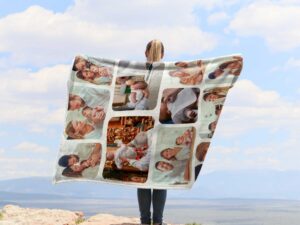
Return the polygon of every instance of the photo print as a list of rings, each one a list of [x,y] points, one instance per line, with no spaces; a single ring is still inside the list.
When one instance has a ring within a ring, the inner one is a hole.
[[[172,70],[168,72],[169,76],[179,79],[180,84],[191,85],[198,85],[202,82],[205,70],[205,64],[202,60],[198,60],[196,61],[187,62],[183,61],[175,62],[175,70]]]
[[[217,64],[217,65],[212,72],[208,74],[208,79],[212,80],[223,79],[221,78],[226,78],[226,76],[239,76],[241,72],[243,64],[243,60],[242,57],[238,56],[233,56],[231,59],[227,60],[226,61],[219,64]]]
[[[82,179],[90,179],[94,180],[97,176],[101,159],[102,147],[100,143],[84,143],[66,142],[62,147],[60,156],[57,163],[59,168],[56,173],[56,177],[58,180],[61,179],[73,178]]]
[[[204,141],[197,145],[196,151],[195,155],[196,154],[195,172],[195,180],[196,180],[199,174],[201,169],[207,153],[210,145],[210,142],[206,141]]]
[[[110,85],[112,81],[112,77],[114,64],[108,61],[95,60],[95,59],[82,56],[76,56],[72,68],[73,80],[77,82],[89,83],[99,85]]]
[[[103,172],[103,177],[106,179],[116,180],[132,182],[145,183],[147,180],[150,160],[151,156],[152,140],[152,136],[154,124],[154,120],[152,117],[140,116],[114,117],[109,120],[107,134],[107,145],[106,160]]]
[[[162,77],[163,72],[164,64],[160,63],[155,63],[151,64],[147,63],[130,63],[127,61],[120,61],[119,66],[117,72],[117,76],[115,86],[113,102],[113,110],[117,111],[130,110],[151,110],[155,108],[157,104],[157,99]]]
[[[200,116],[201,122],[199,132],[200,137],[203,138],[212,138],[213,135],[215,131],[217,124],[219,118],[226,98],[226,96],[229,90],[232,86],[227,86],[223,87],[218,87],[214,88],[206,89],[203,91],[203,95],[201,99],[201,109]]]
[[[158,133],[157,142],[155,150],[155,161],[153,170],[152,181],[155,183],[163,183],[169,185],[187,184],[190,180],[191,174],[191,169],[190,169],[192,160],[195,137],[195,127],[176,127],[176,129],[170,127],[166,127],[160,126]]]
[[[162,124],[173,124],[192,123],[196,123],[198,116],[198,100],[200,89],[198,88],[168,88],[163,91],[161,100],[159,120]]]
[[[69,94],[68,103],[68,107],[66,120],[65,133],[65,137],[68,139],[97,139],[101,138],[103,125],[106,115],[110,96],[108,90],[101,89],[81,86],[73,86],[73,87]]]

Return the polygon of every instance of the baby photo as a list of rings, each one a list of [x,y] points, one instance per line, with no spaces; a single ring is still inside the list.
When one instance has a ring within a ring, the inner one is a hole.
[[[192,154],[194,146],[195,136],[195,127],[177,127],[176,129],[167,127],[161,127],[158,133],[158,138],[155,151],[155,161],[153,177],[153,182],[172,184],[187,184],[190,180],[190,170],[192,158]]]
[[[182,84],[191,85],[197,85],[201,83],[202,82],[205,70],[205,64],[200,60],[196,61],[190,62],[183,62],[183,61],[175,63],[175,67],[176,69],[169,72],[170,77],[174,77],[178,78],[180,83]]]
[[[61,179],[65,179],[67,177],[77,178],[94,179],[97,175],[101,158],[101,153],[102,151],[100,143],[73,143],[67,142],[69,143],[65,143],[61,152],[62,154],[58,160],[58,164],[59,168],[57,172],[57,178]]]
[[[154,124],[154,119],[151,117],[136,116],[132,117],[115,117],[111,118],[108,124],[107,137],[107,147],[106,160],[103,172],[103,177],[106,179],[118,180],[143,183],[147,181],[152,145],[152,135]]]
[[[198,117],[198,100],[200,89],[198,88],[168,88],[163,91],[161,102],[160,110],[159,121],[164,124],[173,124],[192,123],[196,122]]]
[[[113,102],[113,110],[119,111],[126,110],[151,110],[155,108],[157,104],[157,100],[160,86],[164,69],[164,63],[143,63],[124,61],[120,61],[118,66],[117,75],[115,86]]]
[[[109,65],[105,64],[101,65],[100,63],[95,64],[89,61],[89,60],[79,56],[76,56],[73,66],[72,70],[74,75],[73,77],[74,81],[81,82],[87,82],[98,85],[110,85],[112,80],[113,66],[114,65]]]
[[[117,77],[116,82],[114,93],[113,104],[113,110],[119,111],[124,110],[145,110],[149,109],[149,100],[150,94],[148,85],[145,81],[143,76],[125,76],[123,77]]]
[[[86,87],[74,86],[69,94],[68,104],[68,108],[66,120],[65,135],[67,139],[97,139],[101,138],[103,124],[105,119],[109,101],[109,91],[101,89]]]

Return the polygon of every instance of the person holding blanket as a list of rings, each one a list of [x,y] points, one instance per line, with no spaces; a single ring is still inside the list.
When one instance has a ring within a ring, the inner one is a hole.
[[[153,225],[159,225],[163,223],[163,213],[166,200],[167,192],[166,190],[153,189],[153,193],[150,189],[137,188],[137,195],[138,199],[140,214],[140,219],[142,224],[151,224],[151,200],[153,204]],[[159,61],[163,58],[164,54],[164,47],[162,43],[158,40],[152,40],[147,44],[145,54],[148,63],[152,64],[154,62]],[[147,154],[140,160],[144,159],[146,160],[149,156],[150,151],[147,151]],[[149,79],[151,85],[151,80],[155,81],[156,80],[161,80],[151,77],[151,72]],[[159,88],[159,83],[155,85]]]

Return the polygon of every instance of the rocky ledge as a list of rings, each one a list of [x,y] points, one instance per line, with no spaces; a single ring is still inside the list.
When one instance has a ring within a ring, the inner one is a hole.
[[[72,211],[57,209],[46,209],[28,208],[24,208],[14,205],[6,205],[0,212],[0,225],[79,225],[77,224],[84,225],[139,225],[139,219],[126,217],[116,216],[109,214],[98,214],[93,216],[89,218],[85,218],[83,212]]]

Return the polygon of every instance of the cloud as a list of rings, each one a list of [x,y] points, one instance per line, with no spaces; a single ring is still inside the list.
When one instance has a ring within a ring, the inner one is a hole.
[[[22,142],[20,143],[14,147],[12,148],[14,149],[27,152],[42,153],[50,152],[49,151],[49,149],[47,147],[39,145],[35,143],[29,142]]]
[[[34,72],[23,69],[18,69],[2,70],[0,78],[0,98],[3,110],[0,111],[0,122],[5,123],[17,123],[24,122],[28,124],[30,129],[37,130],[32,128],[44,127],[45,125],[58,124],[63,123],[67,93],[67,81],[70,71],[70,66],[64,65],[57,65],[52,67],[46,67]]]
[[[241,80],[236,83],[234,88],[230,91],[227,97],[226,104],[221,115],[216,132],[217,135],[227,137],[239,136],[251,131],[262,128],[271,132],[274,130],[300,131],[299,123],[300,125],[300,104],[296,102],[290,102],[282,98],[276,91],[268,90],[264,90],[255,85],[251,80]]]
[[[244,36],[257,36],[263,38],[272,50],[290,50],[300,46],[300,29],[298,22],[300,19],[300,5],[295,3],[294,1],[256,1],[241,9],[237,12],[230,23],[228,29],[234,31],[237,35]]]
[[[229,17],[229,15],[227,13],[223,12],[216,12],[218,13],[214,13],[210,15],[209,16],[207,19],[208,23],[213,25],[223,21],[226,21]]]
[[[0,175],[0,179],[10,179],[23,177],[38,176],[49,176],[51,169],[53,165],[48,158],[47,160],[41,159],[35,159],[27,157],[0,157],[0,169],[2,172]]]
[[[135,1],[129,7],[127,3],[124,7],[120,7],[123,3],[118,2],[118,7],[113,6],[113,2],[108,4],[103,4],[98,1],[76,1],[74,6],[69,8],[65,13],[56,13],[38,6],[31,6],[25,11],[9,15],[0,19],[0,51],[9,53],[0,63],[3,67],[7,67],[19,65],[33,65],[39,67],[53,65],[60,63],[69,63],[75,55],[79,53],[116,58],[135,58],[139,56],[144,59],[144,49],[147,42],[151,39],[156,38],[160,39],[165,43],[166,51],[166,56],[173,57],[188,53],[191,55],[198,55],[203,52],[214,49],[217,44],[217,39],[215,35],[204,31],[196,24],[196,16],[193,12],[193,8],[194,4],[177,1],[171,5],[157,1],[150,3],[147,1]],[[172,10],[170,14],[164,12]],[[107,7],[114,10],[108,11]],[[149,13],[144,13],[146,8]],[[124,10],[125,7],[130,9]]]
[[[207,10],[212,10],[216,8],[223,8],[230,7],[240,2],[240,0],[225,0],[227,1],[219,0],[209,0],[211,1],[203,0],[199,0],[198,2],[200,6],[206,9]]]
[[[295,68],[300,69],[300,59],[297,59],[293,57],[289,58],[287,62],[286,62],[284,67],[287,69],[291,69]]]

